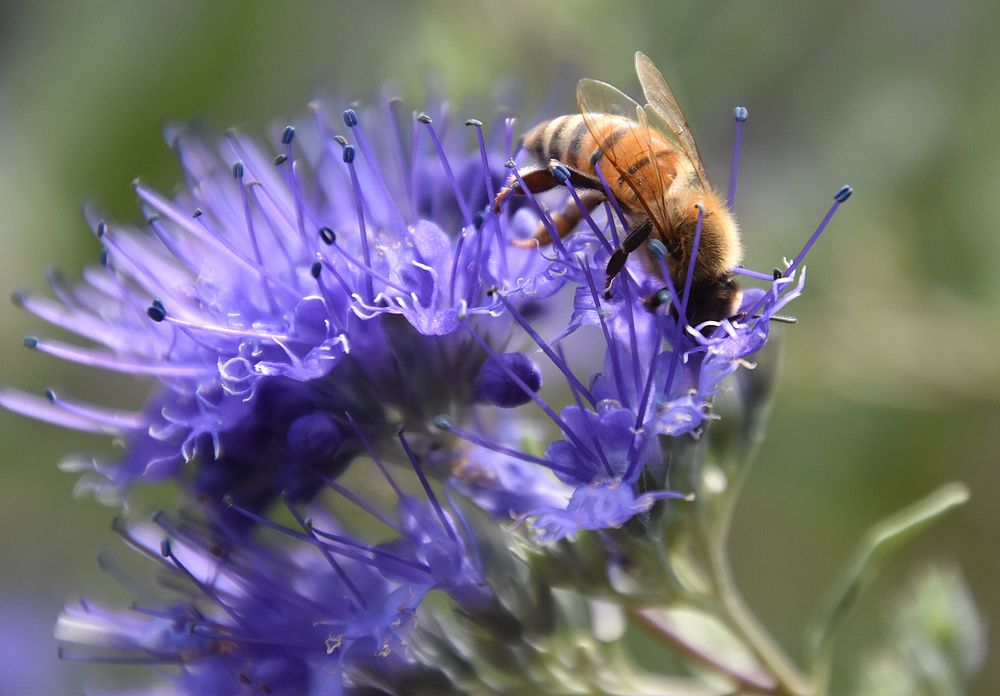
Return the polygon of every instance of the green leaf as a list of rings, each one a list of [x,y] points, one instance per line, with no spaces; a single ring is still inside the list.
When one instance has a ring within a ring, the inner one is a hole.
[[[969,492],[966,486],[960,483],[949,483],[922,500],[873,525],[863,538],[837,583],[833,587],[824,608],[815,621],[808,637],[810,654],[815,673],[824,677],[829,661],[831,640],[861,592],[877,571],[889,553],[953,508],[963,504],[968,500]]]
[[[873,651],[866,651],[867,655],[855,693],[860,696],[875,693],[886,696],[959,696],[967,693],[972,679],[984,662],[986,651],[986,629],[965,582],[957,568],[950,566],[925,568],[906,591],[900,593],[891,619],[889,636]]]

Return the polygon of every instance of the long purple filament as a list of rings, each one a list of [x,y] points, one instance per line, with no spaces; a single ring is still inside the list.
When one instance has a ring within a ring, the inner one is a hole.
[[[735,135],[731,163],[729,183],[727,193],[727,206],[731,211],[735,204],[738,177],[741,153],[742,137],[747,115],[746,109],[742,107],[737,107],[735,111]]]
[[[680,358],[681,350],[681,344],[684,328],[687,324],[687,317],[686,313],[692,285],[701,238],[704,215],[704,207],[699,203],[697,221],[690,259],[685,280],[683,295],[681,299],[681,305],[678,309],[677,327],[672,348],[671,360],[664,392],[665,397],[669,399]]]

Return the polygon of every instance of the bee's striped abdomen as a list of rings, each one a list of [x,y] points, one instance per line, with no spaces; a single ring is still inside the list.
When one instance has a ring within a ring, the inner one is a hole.
[[[569,114],[541,123],[526,134],[523,143],[524,148],[539,166],[546,166],[550,160],[558,160],[585,177],[597,180],[597,174],[590,160],[595,151],[600,150],[605,153],[612,153],[622,170],[642,183],[640,195],[651,196],[663,195],[663,190],[653,190],[661,183],[665,189],[677,174],[677,149],[659,134],[642,127],[635,122],[620,116],[603,115],[600,120],[595,119],[601,132],[595,137],[581,114]],[[636,191],[612,181],[612,187],[627,207],[636,207]],[[659,175],[654,177],[648,170],[655,166]]]
[[[586,171],[586,165],[589,165],[589,153],[581,155],[588,150],[588,140],[591,153],[594,148],[593,140],[583,119],[578,113],[558,117],[540,124],[526,134],[523,144],[524,149],[542,165],[547,164],[549,160],[555,159],[578,171]]]

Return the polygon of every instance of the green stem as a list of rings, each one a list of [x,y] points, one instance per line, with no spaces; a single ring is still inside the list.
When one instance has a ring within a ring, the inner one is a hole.
[[[719,616],[754,654],[770,674],[777,680],[779,688],[771,693],[782,694],[790,696],[806,696],[813,693],[812,688],[797,667],[763,627],[747,605],[738,591],[732,578],[731,570],[723,549],[717,549],[712,560],[712,574],[716,581],[720,600],[722,604],[723,613]]]
[[[718,618],[724,621],[754,654],[771,675],[779,682],[780,690],[774,693],[802,696],[813,694],[814,690],[803,674],[762,625],[750,609],[736,587],[727,551],[735,502],[746,476],[747,467],[742,467],[741,472],[720,496],[715,509],[719,511],[716,525],[710,527],[714,533],[707,541],[709,570],[723,611]]]

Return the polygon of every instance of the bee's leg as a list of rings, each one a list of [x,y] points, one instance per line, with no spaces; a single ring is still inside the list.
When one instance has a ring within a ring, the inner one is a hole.
[[[540,167],[526,167],[518,170],[518,174],[527,189],[533,193],[540,193],[551,189],[559,185],[559,181],[548,168]],[[498,192],[493,204],[494,213],[499,213],[503,202],[512,194],[525,195],[517,176],[511,175],[507,181],[507,185]]]
[[[578,196],[583,207],[577,205],[576,201],[572,199],[568,200],[562,211],[552,217],[556,231],[560,239],[564,237],[576,227],[583,218],[585,213],[592,211],[606,199],[602,191],[595,189],[578,189]],[[512,244],[524,248],[533,248],[537,246],[547,246],[553,242],[551,232],[544,223],[540,223],[536,228],[532,236],[526,239],[513,240]]]
[[[637,249],[649,236],[652,230],[652,221],[648,220],[632,230],[622,242],[620,248],[616,250],[609,260],[606,269],[605,299],[611,299],[610,287],[612,282],[625,266],[628,255]]]

